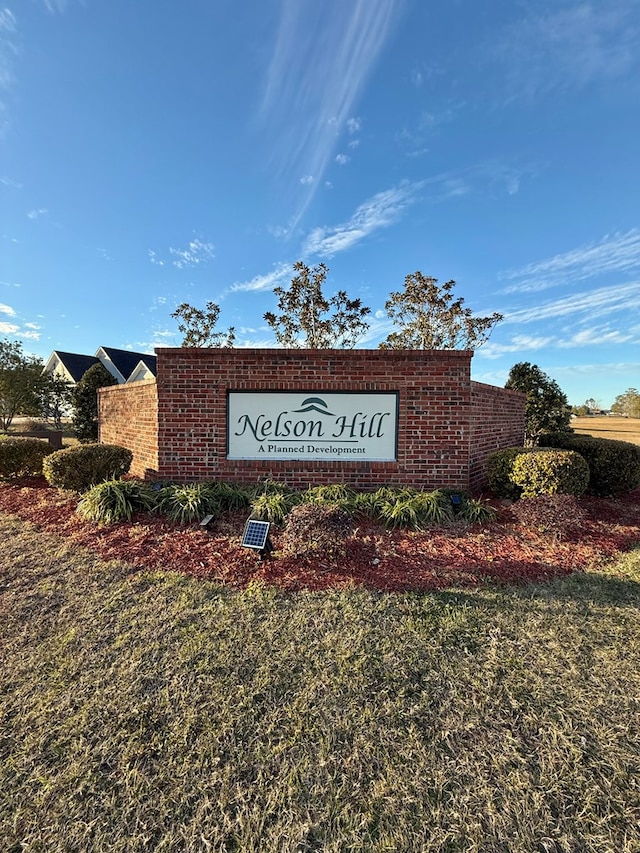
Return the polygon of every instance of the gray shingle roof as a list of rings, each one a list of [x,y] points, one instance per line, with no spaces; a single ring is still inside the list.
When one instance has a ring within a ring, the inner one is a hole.
[[[156,357],[152,355],[102,346],[101,348],[126,381],[141,360],[145,363],[155,377],[157,368],[157,361]]]
[[[99,359],[94,356],[65,352],[56,350],[55,353],[60,361],[69,373],[75,382],[79,381],[87,370],[95,364],[100,363]]]

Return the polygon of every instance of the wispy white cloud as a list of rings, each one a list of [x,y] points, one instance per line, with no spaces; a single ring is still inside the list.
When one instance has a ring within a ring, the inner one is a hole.
[[[530,264],[522,268],[502,273],[500,279],[514,282],[502,291],[506,293],[525,292],[534,292],[583,280],[609,273],[627,272],[640,268],[640,229],[633,229],[623,234],[606,235],[601,241],[583,246],[542,261]]]
[[[352,247],[377,230],[388,227],[398,221],[404,212],[416,199],[422,183],[406,183],[394,188],[378,193],[359,206],[348,222],[336,226],[315,228],[309,235],[303,249],[303,255],[313,255],[323,258],[328,257]]]
[[[263,275],[259,275],[248,281],[233,284],[230,288],[230,292],[255,292],[271,290],[293,276],[292,267],[292,263],[281,262],[272,272]]]
[[[582,328],[566,336],[558,335],[539,336],[513,335],[506,344],[490,341],[482,346],[478,351],[479,355],[491,359],[498,358],[505,354],[521,353],[523,357],[532,352],[556,349],[575,349],[587,347],[626,345],[633,343],[640,343],[640,335],[637,330],[627,330],[613,329],[608,326],[596,325],[590,325]]]
[[[278,135],[272,141],[273,156],[281,176],[307,174],[314,175],[315,182],[306,186],[303,197],[297,201],[294,224],[296,226],[322,181],[342,128],[355,133],[360,120],[351,115],[353,106],[404,4],[404,0],[324,0],[320,3],[302,3],[297,0],[283,0],[281,19],[266,80],[261,112],[263,119],[270,127],[278,128]]]
[[[573,294],[562,298],[541,303],[528,308],[505,312],[505,323],[514,324],[523,324],[567,317],[571,317],[575,325],[577,317],[586,316],[590,322],[617,312],[632,313],[640,308],[640,280],[620,285],[600,288]]]
[[[492,54],[502,67],[501,75],[507,87],[507,97],[511,99],[523,97],[534,98],[554,90],[567,90],[580,88],[599,80],[610,80],[622,77],[638,67],[640,56],[640,22],[636,0],[609,0],[605,3],[596,3],[585,0],[572,0],[561,2],[521,5],[527,11],[518,21],[505,29],[499,42],[484,50],[485,55]]]
[[[14,63],[19,51],[19,44],[16,19],[12,11],[6,7],[0,9],[0,138],[3,138],[9,125],[9,114],[7,98],[15,81],[14,74]],[[11,185],[3,181],[7,186]]]
[[[48,214],[48,209],[44,208],[40,208],[31,210],[27,214],[27,218],[34,221],[47,214]]]
[[[361,131],[362,126],[362,122],[361,118],[357,117],[352,117],[347,120],[346,125],[349,134],[353,135]]]
[[[481,346],[478,350],[478,354],[486,358],[492,359],[501,357],[503,355],[519,352],[533,352],[549,348],[552,344],[554,339],[548,336],[536,336],[514,335],[508,343],[498,343],[493,341],[489,341]]]
[[[69,4],[69,0],[43,0],[44,5],[49,12],[54,13],[61,13],[65,12]]]
[[[635,337],[637,343],[638,336],[629,330],[623,331],[619,329],[611,329],[607,327],[600,327],[596,326],[581,329],[573,334],[568,338],[557,343],[558,347],[567,349],[588,346],[618,345],[633,342]]]
[[[10,187],[16,189],[21,189],[23,185],[18,182],[7,176],[0,176],[0,183],[4,186]]]
[[[191,241],[186,249],[182,249],[170,248],[169,250],[174,259],[172,262],[174,266],[180,269],[184,268],[197,266],[205,262],[214,257],[214,245],[209,242],[205,242],[196,237]]]
[[[313,184],[314,180],[313,176],[311,175],[306,175],[302,177],[301,177],[299,182],[303,185],[309,185]]]
[[[17,316],[16,311],[10,306],[6,304],[0,303],[0,314],[12,319],[12,321],[0,321],[0,334],[10,335],[32,340],[39,340],[41,333],[41,324],[34,322],[27,322],[21,323],[15,320]]]
[[[335,161],[340,165],[346,165],[349,161],[350,163],[350,157],[342,153],[340,153],[335,157]]]
[[[211,259],[215,257],[214,250],[214,244],[203,240],[199,237],[194,237],[184,249],[169,247],[169,253],[170,257],[169,262],[178,269],[193,268],[204,264]],[[165,266],[165,260],[158,256],[157,251],[149,249],[148,252],[149,259],[152,264],[160,266]]]
[[[465,101],[452,102],[437,112],[424,110],[412,124],[403,128],[396,136],[396,141],[405,156],[412,157],[417,157],[427,152],[430,140],[439,133],[442,127],[452,122],[465,107]]]

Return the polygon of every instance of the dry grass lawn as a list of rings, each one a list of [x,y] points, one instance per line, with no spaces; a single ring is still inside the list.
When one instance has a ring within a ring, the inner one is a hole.
[[[133,573],[7,515],[0,517],[0,650],[0,848],[11,853],[169,853],[345,851],[411,853],[640,853],[640,550],[626,555],[605,571],[578,573],[546,585],[395,595],[349,590],[289,595],[258,585],[240,592],[169,572]]]
[[[608,416],[589,416],[572,418],[571,425],[577,433],[591,435],[595,437],[625,441],[640,445],[640,419]]]

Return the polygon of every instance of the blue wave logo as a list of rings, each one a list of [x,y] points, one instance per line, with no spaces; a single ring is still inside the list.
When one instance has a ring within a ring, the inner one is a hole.
[[[306,413],[312,411],[314,411],[324,415],[334,416],[334,413],[329,412],[325,401],[318,397],[308,397],[302,403],[302,408],[294,411],[297,413]]]

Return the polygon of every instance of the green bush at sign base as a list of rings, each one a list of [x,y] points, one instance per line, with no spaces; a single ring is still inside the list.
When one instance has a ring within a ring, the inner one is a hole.
[[[65,490],[83,492],[98,484],[108,480],[118,479],[128,473],[133,457],[132,452],[126,448],[108,444],[84,444],[57,451],[48,456],[43,464],[43,472],[50,485]]]
[[[34,438],[25,438],[0,436],[0,479],[9,479],[22,476],[33,476],[42,474],[44,458],[53,452],[48,442]]]
[[[578,496],[586,491],[589,480],[589,467],[585,459],[578,453],[569,450],[553,449],[538,449],[533,453],[519,454],[514,460],[511,476],[512,482],[521,489],[523,498],[530,498],[542,495],[564,494]]]
[[[516,500],[520,497],[522,490],[511,478],[514,462],[519,455],[535,452],[536,448],[519,446],[499,450],[493,453],[487,458],[486,466],[489,489],[496,495]]]
[[[541,439],[545,446],[561,448],[579,453],[588,463],[590,474],[588,489],[590,493],[601,496],[621,494],[631,491],[640,485],[640,446],[628,442],[582,435],[567,436],[562,434],[548,434]]]

